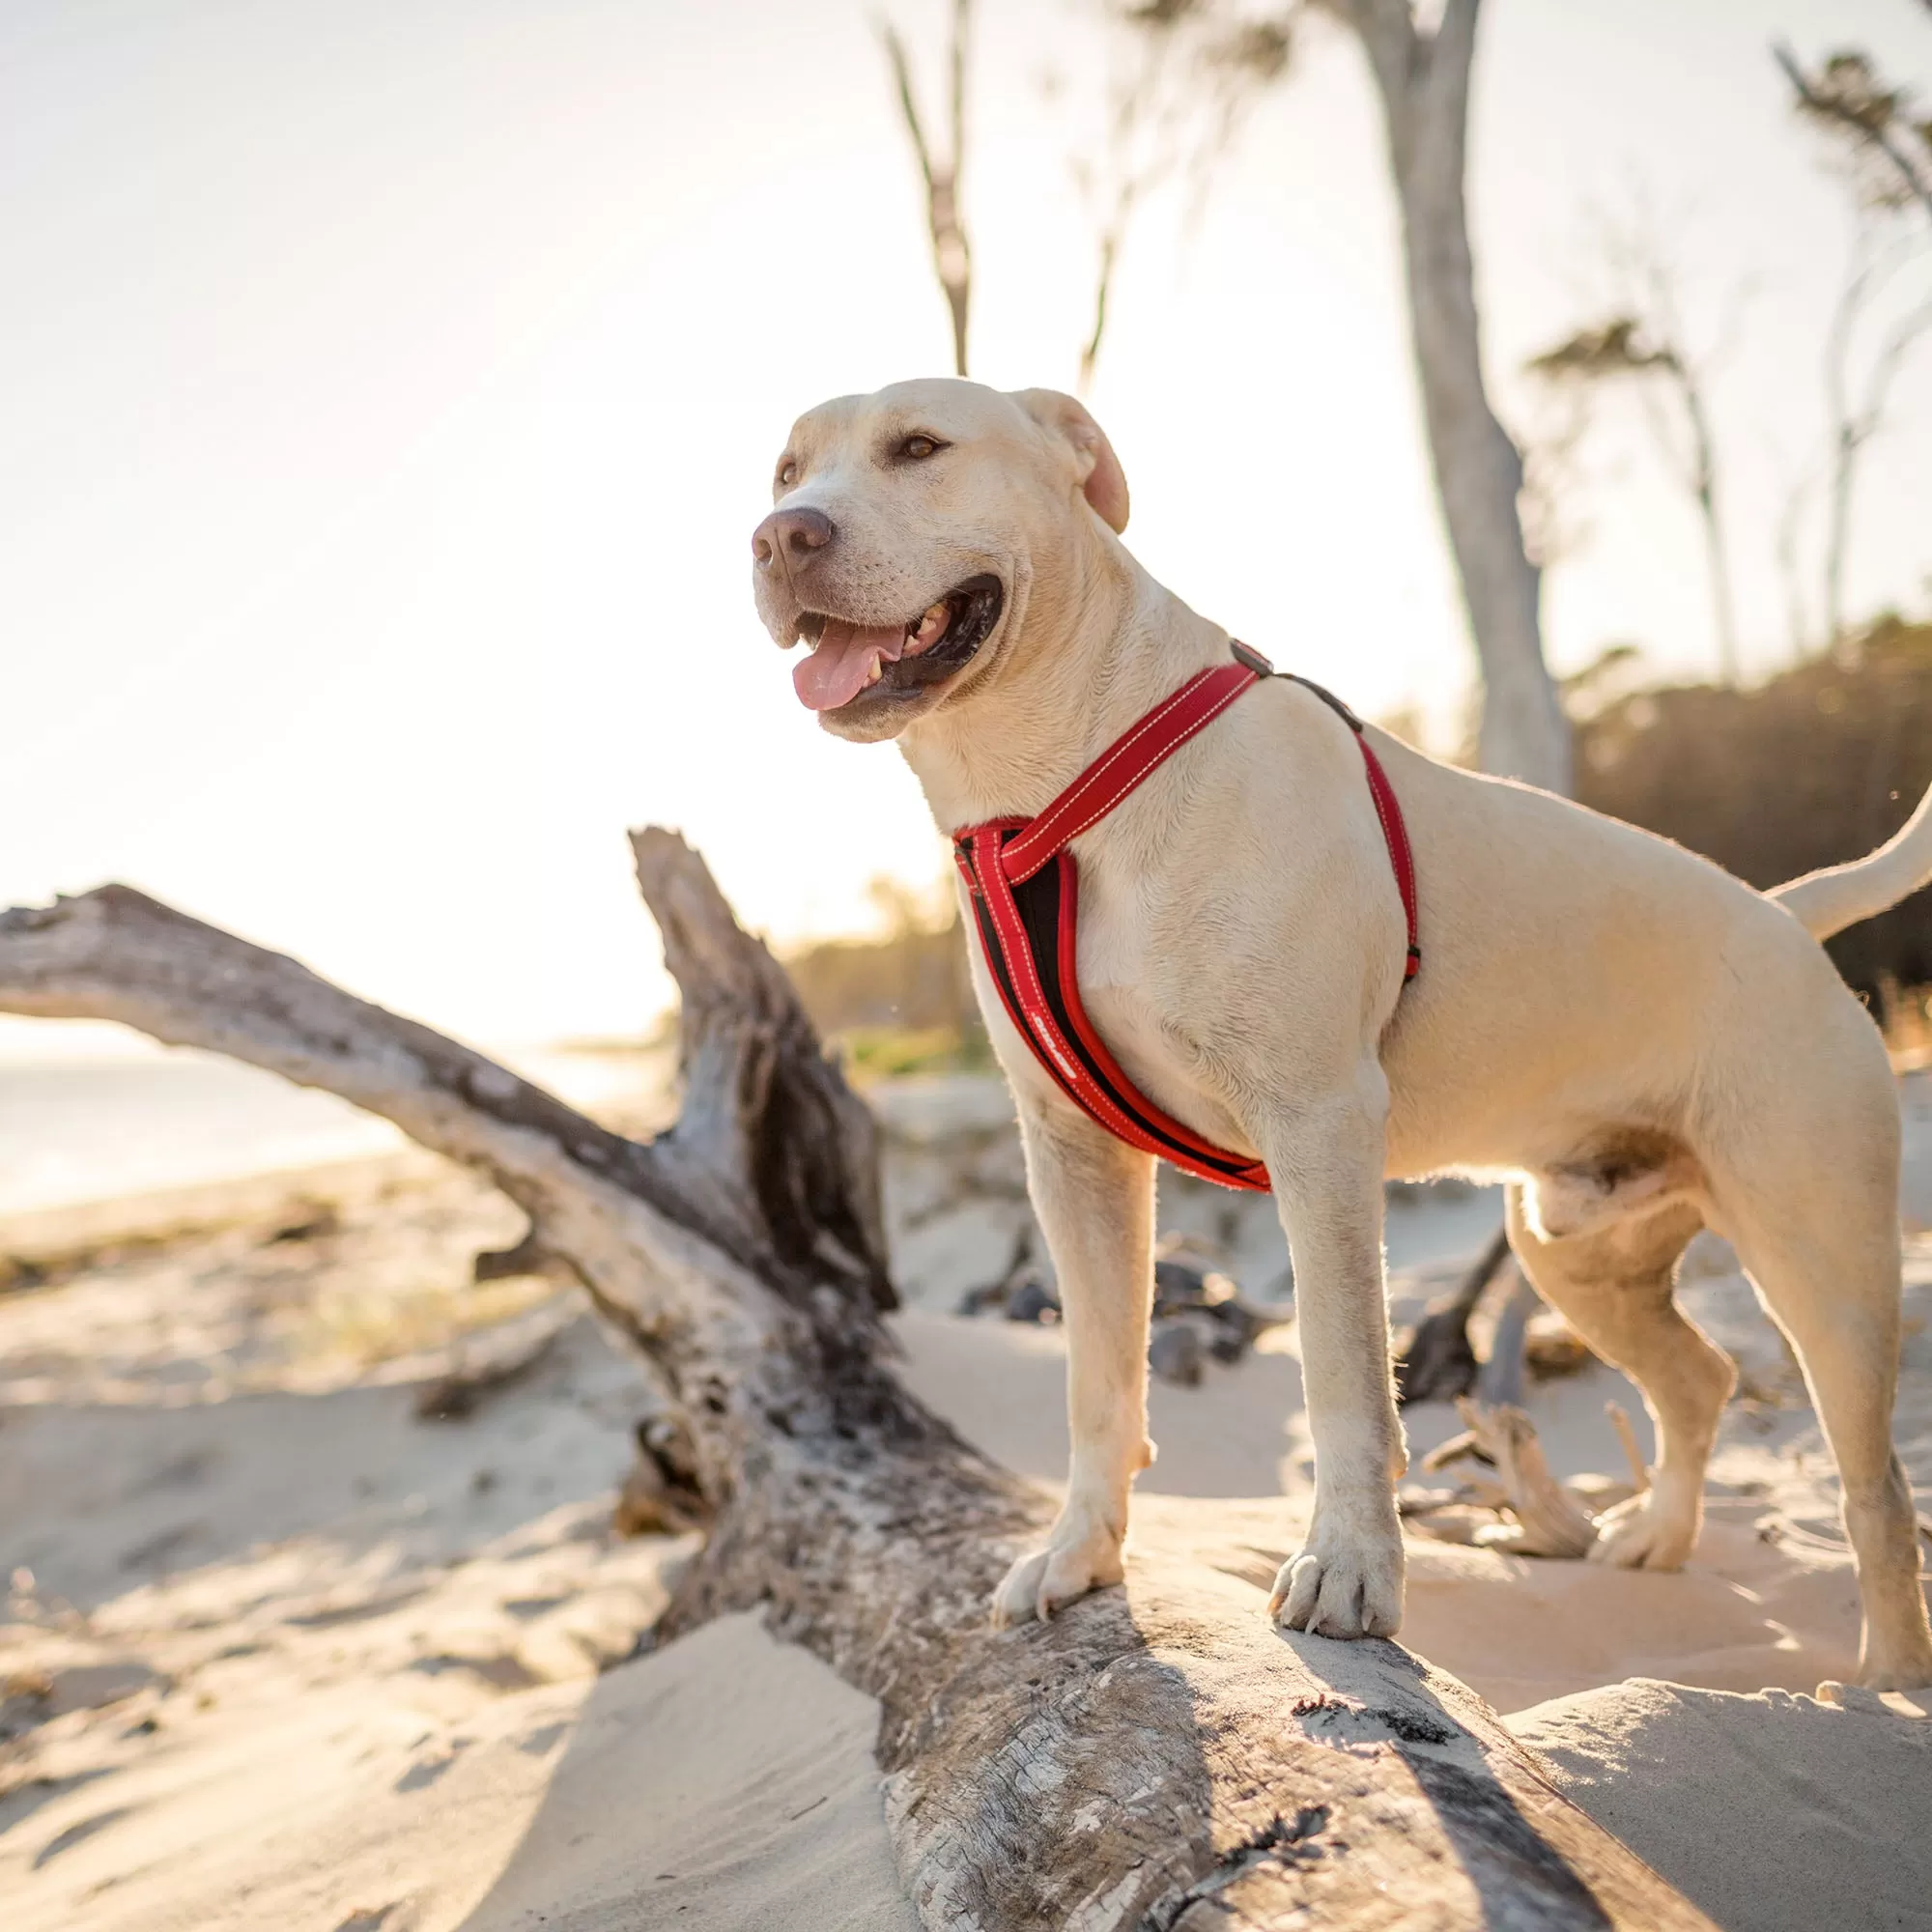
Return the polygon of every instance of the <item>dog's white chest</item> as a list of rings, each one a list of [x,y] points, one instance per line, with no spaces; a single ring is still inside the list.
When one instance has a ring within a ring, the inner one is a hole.
[[[1233,1151],[1253,1154],[1256,1150],[1221,1099],[1201,1080],[1198,1015],[1186,1011],[1184,986],[1193,974],[1174,968],[1186,960],[1190,941],[1158,892],[1131,882],[1119,882],[1094,868],[1095,875],[1081,877],[1077,946],[1080,999],[1104,1043],[1143,1094],[1192,1131]]]

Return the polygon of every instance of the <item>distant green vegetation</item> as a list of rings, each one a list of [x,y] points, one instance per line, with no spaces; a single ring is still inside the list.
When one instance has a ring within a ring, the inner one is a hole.
[[[872,893],[887,928],[877,939],[825,941],[789,953],[783,962],[819,1032],[842,1047],[855,1073],[864,1076],[987,1068],[993,1064],[971,987],[964,939],[949,891],[926,903],[882,880]]]
[[[859,1027],[833,1035],[833,1043],[844,1053],[849,1070],[860,1080],[923,1073],[990,1071],[996,1066],[986,1036],[977,1020],[966,1026],[909,1029],[887,1027]]]

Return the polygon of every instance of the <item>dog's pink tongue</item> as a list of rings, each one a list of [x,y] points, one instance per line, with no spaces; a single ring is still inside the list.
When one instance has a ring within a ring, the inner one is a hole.
[[[905,640],[903,627],[864,628],[827,618],[816,648],[793,668],[794,686],[802,702],[816,712],[841,707],[867,686],[875,652],[891,662],[899,659]]]

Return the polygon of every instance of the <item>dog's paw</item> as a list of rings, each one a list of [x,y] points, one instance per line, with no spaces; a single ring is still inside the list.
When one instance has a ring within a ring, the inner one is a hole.
[[[1589,1560],[1615,1567],[1673,1571],[1681,1569],[1689,1558],[1697,1536],[1695,1517],[1658,1508],[1654,1492],[1632,1497],[1605,1512],[1598,1520],[1598,1540],[1588,1552]]]
[[[1058,1609],[1093,1590],[1122,1580],[1122,1537],[1103,1524],[1088,1526],[1065,1523],[1063,1518],[1044,1547],[1020,1558],[1012,1565],[993,1595],[992,1620],[996,1629],[1037,1618],[1045,1622]]]
[[[1404,1551],[1391,1499],[1385,1523],[1374,1521],[1370,1511],[1360,1513],[1365,1520],[1347,1525],[1318,1521],[1303,1548],[1280,1568],[1268,1605],[1268,1614],[1280,1627],[1338,1638],[1395,1635],[1401,1626],[1404,1604]]]
[[[1920,1715],[1932,1717],[1932,1651],[1921,1640],[1897,1659],[1869,1660],[1861,1663],[1853,1685],[1826,1681],[1815,1693],[1819,1701],[1859,1708],[1891,1711],[1900,1714],[1916,1708]],[[1898,1693],[1908,1701],[1902,1706],[1885,1704],[1887,1693]]]

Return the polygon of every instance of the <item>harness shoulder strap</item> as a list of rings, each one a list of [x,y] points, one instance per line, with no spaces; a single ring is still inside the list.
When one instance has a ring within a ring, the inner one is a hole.
[[[1248,662],[1238,662],[1198,672],[1128,730],[1056,797],[1002,853],[1002,867],[1015,885],[1033,876],[1075,838],[1107,814],[1168,756],[1236,700],[1262,674]]]
[[[1158,1108],[1133,1086],[1087,1017],[1077,984],[1077,870],[1068,843],[1107,814],[1167,757],[1263,678],[1283,675],[1306,686],[1344,721],[1355,735],[1404,907],[1407,930],[1406,979],[1419,967],[1415,869],[1399,803],[1359,718],[1334,695],[1293,673],[1277,673],[1262,654],[1234,641],[1232,663],[1199,672],[1132,726],[1032,820],[1008,817],[954,834],[955,858],[967,886],[986,968],[1013,1024],[1048,1074],[1090,1118],[1122,1139],[1200,1177],[1235,1188],[1264,1190],[1271,1184],[1264,1164],[1213,1146]]]
[[[1406,980],[1415,976],[1422,960],[1418,940],[1418,909],[1415,867],[1403,813],[1385,771],[1368,740],[1363,722],[1347,703],[1325,688],[1297,673],[1277,671],[1264,655],[1238,640],[1230,640],[1235,660],[1260,677],[1279,677],[1301,685],[1333,710],[1355,735],[1363,758],[1368,783],[1382,830],[1405,912],[1406,930]]]

